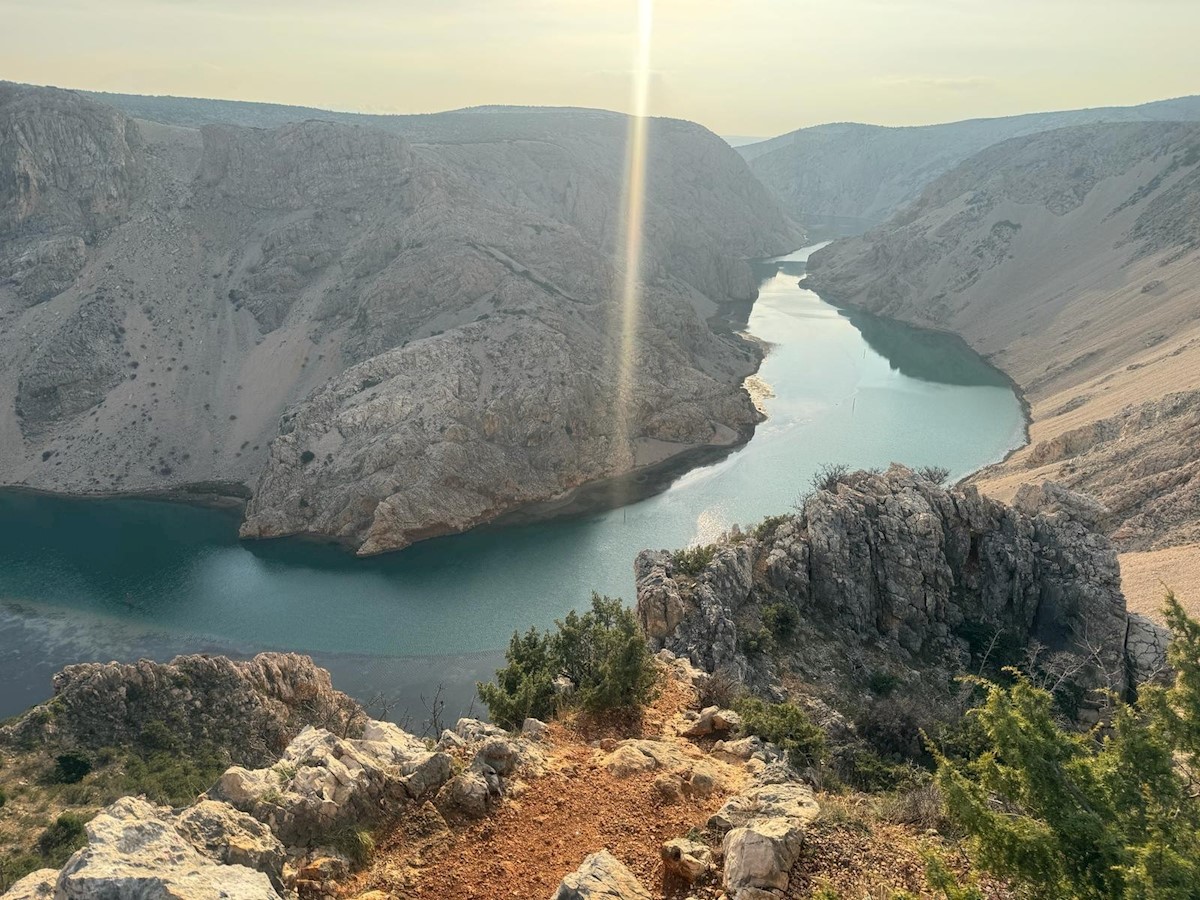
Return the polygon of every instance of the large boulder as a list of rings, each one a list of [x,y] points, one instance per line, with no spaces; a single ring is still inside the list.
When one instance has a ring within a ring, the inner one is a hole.
[[[780,765],[768,765],[760,771],[749,789],[729,799],[709,820],[708,826],[718,833],[724,832],[723,846],[724,866],[723,882],[726,890],[740,900],[754,896],[754,891],[787,889],[790,871],[802,851],[806,827],[819,815],[819,807],[809,786],[798,781],[790,770]]]
[[[34,871],[15,882],[3,896],[4,900],[53,900],[59,874],[58,870],[46,868]]]
[[[283,869],[287,856],[283,846],[266,825],[226,803],[203,798],[174,816],[172,823],[175,830],[197,849],[224,864],[245,866],[266,874],[278,889],[283,890]]]
[[[363,739],[346,739],[316,728],[306,728],[288,747],[281,758],[273,767],[253,770],[235,766],[224,773],[208,794],[211,798],[224,801],[266,823],[280,840],[290,846],[315,846],[340,829],[387,820],[413,802],[431,798],[452,776],[452,757],[446,753],[429,751],[420,740],[389,723],[370,721],[363,730]]]
[[[784,889],[788,886],[790,870],[798,858],[803,845],[804,829],[792,821],[781,817],[755,819],[748,825],[734,829],[727,833],[723,841],[724,861],[723,883],[726,890],[736,894],[743,888]]]
[[[88,844],[71,857],[57,877],[54,896],[59,900],[117,900],[123,898],[150,900],[277,900],[280,896],[266,874],[241,865],[223,864],[196,849],[173,825],[168,814],[142,800],[124,797],[102,812],[87,824]]]
[[[651,900],[651,895],[628,868],[607,851],[601,851],[587,856],[578,869],[563,879],[552,900]]]

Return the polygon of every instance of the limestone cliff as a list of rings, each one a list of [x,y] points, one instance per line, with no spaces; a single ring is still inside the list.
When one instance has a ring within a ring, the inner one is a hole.
[[[708,672],[724,670],[768,693],[782,693],[781,676],[826,686],[842,695],[875,671],[909,673],[900,678],[932,683],[929,672],[975,671],[993,653],[992,664],[1025,662],[1028,649],[1077,660],[1076,679],[1081,686],[1125,689],[1161,667],[1165,644],[1160,630],[1136,616],[1133,643],[1114,550],[1104,537],[1092,529],[1092,507],[1063,493],[1028,500],[1023,511],[979,495],[973,488],[949,491],[898,465],[883,474],[849,473],[808,497],[800,513],[768,521],[760,530],[719,543],[702,571],[688,571],[686,561],[666,552],[643,551],[636,562],[638,616],[653,645],[689,658]],[[795,622],[779,656],[765,651],[780,621]]]
[[[1200,389],[1200,321],[1196,314],[1200,248],[1196,214],[1200,182],[1200,127],[1184,124],[1115,124],[1063,129],[1003,143],[982,152],[931,184],[918,202],[880,228],[817,252],[809,262],[809,282],[829,300],[960,334],[1014,378],[1031,402],[1031,446],[975,478],[985,490],[1010,499],[1023,482],[1052,480],[1093,494],[1113,510],[1109,530],[1122,552],[1192,547],[1200,540],[1200,460],[1195,393]],[[1161,600],[1158,579],[1151,578],[1144,593],[1130,599],[1143,610],[1155,610]],[[1169,579],[1184,598],[1200,590],[1200,583],[1185,574]]]
[[[300,533],[336,538],[365,553],[399,548],[416,539],[470,527],[528,502],[556,498],[582,483],[624,473],[694,448],[732,446],[747,436],[757,416],[741,382],[757,366],[759,350],[709,321],[722,301],[753,298],[756,284],[744,259],[789,249],[800,239],[736,154],[714,135],[691,123],[654,119],[650,126],[644,255],[629,398],[614,405],[622,361],[619,291],[625,117],[583,110],[493,110],[391,121],[300,121],[265,130],[216,123],[191,128],[133,118],[77,93],[2,85],[0,100],[0,483],[74,492],[177,491],[216,482],[232,493],[254,492],[242,534],[262,537]]]

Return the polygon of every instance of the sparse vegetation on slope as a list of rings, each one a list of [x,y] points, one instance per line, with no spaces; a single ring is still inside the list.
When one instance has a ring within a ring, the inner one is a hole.
[[[1195,791],[1200,751],[1200,625],[1187,617],[1172,596],[1166,613],[1173,635],[1169,658],[1177,674],[1172,686],[1145,685],[1136,705],[1116,701],[1111,721],[1085,734],[1065,728],[1053,716],[1053,697],[1021,675],[1009,686],[987,684],[985,701],[973,713],[986,738],[982,751],[963,764],[941,757],[937,777],[951,819],[969,835],[973,854],[980,868],[1010,881],[1033,897],[1056,897],[1065,900],[1192,900],[1200,896],[1200,800]]]

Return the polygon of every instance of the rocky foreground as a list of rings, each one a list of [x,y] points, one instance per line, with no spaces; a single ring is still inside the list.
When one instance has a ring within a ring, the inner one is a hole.
[[[869,846],[848,847],[836,821],[822,818],[822,802],[845,806],[835,779],[911,777],[912,768],[888,768],[878,749],[960,715],[965,701],[955,678],[1015,664],[1068,700],[1064,708],[1086,724],[1105,716],[1103,689],[1129,693],[1165,669],[1165,632],[1124,607],[1113,544],[1094,528],[1103,511],[1094,501],[1062,489],[1030,488],[1010,508],[969,487],[946,490],[927,474],[894,466],[886,472],[831,472],[796,514],[769,519],[747,534],[736,530],[711,547],[642,553],[637,562],[639,620],[658,655],[659,693],[638,718],[610,724],[569,715],[550,724],[527,718],[517,734],[468,717],[421,738],[395,724],[370,719],[303,656],[263,654],[248,662],[185,656],[169,664],[75,665],[55,679],[56,697],[0,730],[1,784],[28,758],[62,761],[80,753],[97,758],[161,732],[183,756],[210,743],[224,747],[227,762],[199,797],[176,808],[126,795],[102,807],[62,866],[30,872],[5,898],[273,898],[552,897],[558,900],[677,897],[765,900],[807,891],[834,874],[857,889],[885,884],[921,890],[921,855],[940,839],[913,832],[923,813],[898,811]],[[748,728],[746,718],[719,701],[744,692],[804,707],[834,748],[829,764],[807,763]],[[27,781],[0,818],[28,800]],[[904,802],[937,804],[917,787]]]
[[[619,334],[625,117],[583,110],[511,110],[419,117],[418,142],[377,123],[291,122],[268,130],[220,124],[184,127],[136,118],[78,93],[0,83],[0,389],[0,483],[76,493],[155,492],[251,496],[242,533],[253,538],[302,533],[336,539],[365,554],[395,549],[422,538],[465,529],[512,509],[700,447],[728,448],[747,438],[758,416],[741,382],[758,366],[760,350],[708,321],[725,300],[752,300],[757,286],[744,259],[790,250],[800,238],[731,148],[701,127],[669,119],[652,122],[637,338],[626,361]],[[614,404],[624,362],[632,369],[624,402]]]
[[[1200,128],[1189,123],[1099,125],[1063,129],[1001,143],[966,161],[928,186],[921,198],[882,227],[819,251],[809,262],[809,282],[831,301],[959,334],[1011,376],[1023,390],[1033,412],[1029,446],[973,477],[983,490],[1010,500],[1022,484],[1054,482],[1095,497],[1111,514],[1103,526],[1143,588],[1130,601],[1142,610],[1156,609],[1163,579],[1185,600],[1200,595],[1200,583],[1185,568],[1157,570],[1155,560],[1194,555],[1200,547],[1200,405],[1200,330],[1196,286],[1200,272],[1200,241],[1196,213],[1200,187]]]

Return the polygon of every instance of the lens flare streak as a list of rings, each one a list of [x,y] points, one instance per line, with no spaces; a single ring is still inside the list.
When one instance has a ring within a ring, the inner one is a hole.
[[[622,209],[623,213],[624,239],[619,264],[622,268],[620,288],[620,340],[615,411],[617,441],[615,449],[619,459],[630,446],[632,420],[634,416],[633,387],[637,364],[637,337],[641,300],[641,286],[646,178],[647,135],[652,19],[652,0],[638,0],[637,43],[633,68],[631,114],[628,127]]]

